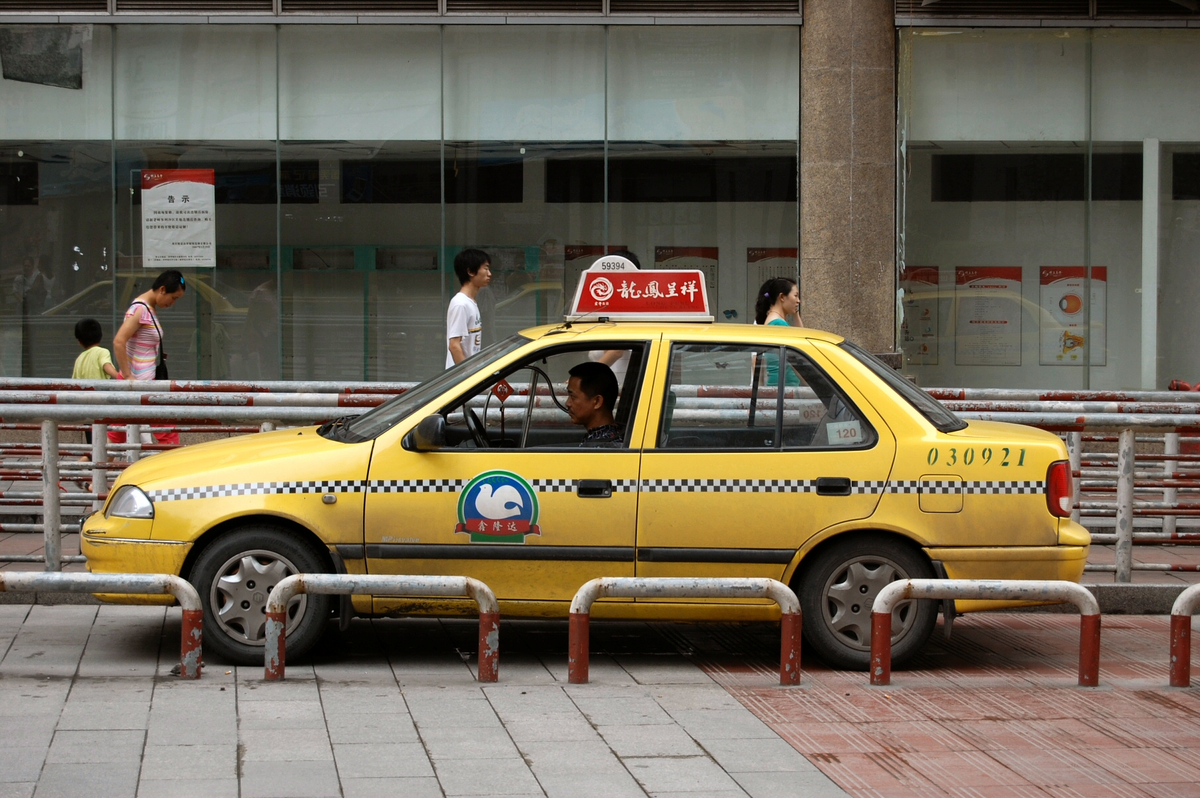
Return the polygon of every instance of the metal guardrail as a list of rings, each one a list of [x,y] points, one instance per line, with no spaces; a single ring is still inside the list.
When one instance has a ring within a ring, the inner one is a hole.
[[[1171,615],[1169,661],[1170,659],[1170,687],[1189,687],[1191,670],[1191,633],[1192,617],[1200,607],[1200,584],[1188,587],[1177,598],[1172,608]]]
[[[46,539],[44,560],[34,555],[0,555],[0,562],[45,561],[49,571],[80,558],[62,558],[58,536],[71,529],[63,515],[101,506],[110,480],[128,463],[116,462],[117,453],[133,459],[171,446],[140,442],[134,433],[124,445],[107,442],[104,423],[141,425],[167,422],[172,429],[236,434],[323,422],[336,415],[355,415],[414,386],[408,382],[368,383],[259,381],[85,381],[0,378],[0,428],[41,429],[42,446],[15,448],[0,458],[0,481],[42,481],[41,495],[29,490],[0,492],[0,505],[41,510],[43,523],[0,523],[0,532],[42,532]],[[1117,545],[1115,565],[1087,565],[1089,571],[1114,571],[1117,582],[1131,582],[1133,571],[1200,571],[1199,564],[1133,562],[1133,545],[1200,544],[1200,531],[1179,531],[1176,519],[1200,518],[1200,454],[1186,453],[1189,432],[1200,437],[1200,393],[1049,391],[989,389],[932,389],[928,391],[965,417],[1012,421],[1066,432],[1079,501],[1073,517],[1093,530],[1093,543]],[[698,385],[679,387],[677,413],[708,415],[745,410],[720,408],[744,403],[743,391]],[[78,428],[81,423],[93,424],[93,444],[89,452],[79,444],[61,445],[47,424]],[[802,389],[787,388],[784,401],[799,408],[813,399]],[[56,490],[59,480],[92,484],[91,490],[71,493]],[[1085,443],[1116,444],[1116,452],[1084,452]],[[1145,524],[1160,520],[1161,531],[1147,531]],[[1144,451],[1162,445],[1162,455]],[[1120,433],[1095,434],[1110,427]]]
[[[916,599],[998,599],[1035,601],[1053,603],[1071,602],[1079,608],[1081,615],[1079,686],[1097,686],[1098,680],[1101,617],[1099,606],[1095,598],[1088,590],[1077,583],[1053,580],[998,580],[910,579],[892,582],[879,591],[872,606],[870,681],[871,685],[889,685],[891,680],[892,613],[898,603]]]
[[[498,677],[499,641],[499,611],[494,593],[486,584],[474,578],[457,576],[375,575],[333,574],[295,574],[280,581],[270,592],[266,607],[264,679],[272,681],[282,680],[285,674],[286,644],[286,608],[292,598],[299,593],[346,595],[436,596],[469,597],[479,606],[479,644],[477,678],[479,682],[496,682]]]
[[[569,683],[586,684],[589,678],[590,640],[590,608],[596,600],[606,597],[641,598],[767,598],[776,602],[781,608],[781,645],[780,684],[787,686],[800,684],[802,616],[798,599],[790,588],[777,580],[764,578],[691,578],[607,577],[590,580],[578,589],[570,605],[568,667]]]
[[[168,574],[107,574],[73,573],[0,572],[0,592],[23,591],[78,593],[172,594],[182,607],[180,678],[200,679],[202,667],[202,639],[203,613],[199,595],[192,585],[180,577]]]

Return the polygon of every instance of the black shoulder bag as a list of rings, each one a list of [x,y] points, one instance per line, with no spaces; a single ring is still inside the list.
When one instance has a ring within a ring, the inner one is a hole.
[[[157,322],[156,316],[151,308],[145,302],[136,302],[132,304],[140,304],[144,306],[151,315],[151,319],[159,335],[158,359],[156,365],[154,378],[157,380],[169,380],[166,358],[164,339],[162,331]]]

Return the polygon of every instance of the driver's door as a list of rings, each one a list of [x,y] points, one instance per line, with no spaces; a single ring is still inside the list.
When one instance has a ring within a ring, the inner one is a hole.
[[[626,440],[615,448],[581,448],[584,430],[572,424],[564,409],[566,374],[571,366],[589,359],[589,350],[566,347],[550,349],[476,385],[439,409],[446,422],[446,446],[435,451],[409,451],[397,440],[377,444],[368,475],[373,487],[366,504],[365,529],[367,572],[473,576],[487,583],[500,599],[568,602],[583,583],[599,576],[633,576],[639,465],[645,415],[635,405],[642,398],[641,379],[656,352],[648,342],[621,342],[637,353],[617,406],[626,419]],[[376,611],[388,611],[396,602],[377,598]]]

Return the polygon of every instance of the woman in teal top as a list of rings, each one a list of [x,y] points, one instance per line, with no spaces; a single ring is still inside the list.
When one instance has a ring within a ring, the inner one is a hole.
[[[800,295],[797,281],[784,277],[768,279],[759,290],[755,308],[755,320],[757,324],[791,326],[788,318],[795,316],[797,326],[803,326],[799,316]],[[768,354],[764,359],[766,368],[766,377],[765,384],[773,386],[778,384],[779,370],[778,358]],[[795,373],[789,371],[786,376],[787,385],[799,385],[799,381]]]

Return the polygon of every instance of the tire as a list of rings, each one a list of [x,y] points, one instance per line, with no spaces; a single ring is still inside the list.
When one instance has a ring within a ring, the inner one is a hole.
[[[200,595],[204,616],[203,650],[235,664],[260,665],[264,662],[266,605],[270,590],[285,577],[297,573],[322,573],[330,570],[321,554],[294,534],[277,527],[258,525],[242,528],[221,537],[202,550],[190,573],[189,579]],[[289,603],[286,637],[288,659],[298,658],[315,645],[325,630],[332,608],[332,596],[300,594]]]
[[[802,609],[804,642],[830,666],[865,671],[870,663],[871,608],[876,595],[888,583],[902,579],[935,577],[932,566],[918,549],[899,540],[882,535],[856,535],[834,541],[819,551],[795,585]],[[892,663],[898,665],[918,652],[931,635],[936,623],[937,602],[930,600],[902,602],[893,614]]]

